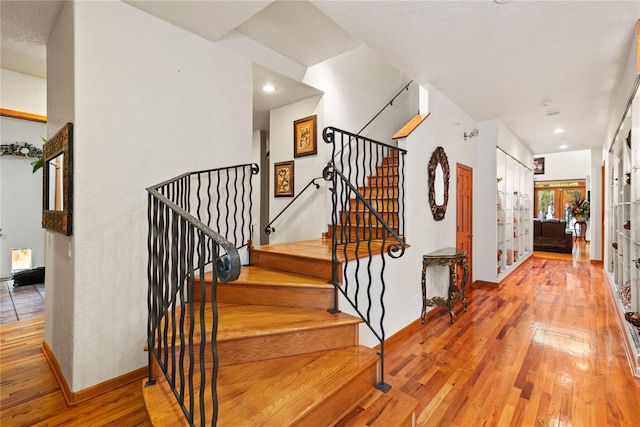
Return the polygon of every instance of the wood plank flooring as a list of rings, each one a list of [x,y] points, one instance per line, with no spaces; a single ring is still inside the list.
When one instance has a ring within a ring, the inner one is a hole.
[[[622,346],[622,336],[616,325],[615,314],[601,268],[578,256],[537,253],[510,277],[503,289],[475,288],[467,293],[469,308],[465,314],[457,307],[457,322],[451,326],[447,310],[439,308],[428,316],[426,323],[387,353],[385,379],[395,388],[420,400],[416,415],[418,426],[634,426],[640,425],[640,381],[632,377]],[[60,425],[71,426],[150,426],[144,407],[139,383],[132,384],[71,408],[67,407],[41,351],[43,320],[39,318],[0,325],[0,426]]]
[[[537,253],[512,275],[503,289],[477,288],[467,293],[469,308],[465,314],[458,306],[456,324],[450,325],[447,310],[441,309],[433,313],[419,330],[392,349],[386,362],[389,374],[386,379],[390,384],[420,401],[417,411],[417,426],[570,426],[640,426],[640,380],[633,378],[623,349],[622,336],[616,324],[615,313],[601,268],[565,255]]]
[[[22,321],[0,325],[0,423],[1,427],[21,426],[150,426],[143,400],[139,381],[89,400],[74,407],[67,407],[62,394],[52,372],[41,351],[44,326],[43,316]]]

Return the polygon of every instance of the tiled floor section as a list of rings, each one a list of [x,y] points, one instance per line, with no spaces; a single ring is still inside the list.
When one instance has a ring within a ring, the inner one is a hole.
[[[0,324],[8,323],[40,316],[44,316],[44,297],[45,295],[44,284],[30,285],[15,287],[13,285],[13,280],[9,280],[0,282]]]

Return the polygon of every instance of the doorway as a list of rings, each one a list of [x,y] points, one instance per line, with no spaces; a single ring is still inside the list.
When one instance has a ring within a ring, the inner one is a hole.
[[[473,236],[472,221],[473,217],[472,213],[473,185],[473,169],[463,164],[457,163],[456,176],[456,192],[457,196],[456,203],[457,208],[456,211],[456,245],[457,249],[466,251],[468,256],[469,272],[468,285],[473,283],[472,261],[473,257],[472,248]]]

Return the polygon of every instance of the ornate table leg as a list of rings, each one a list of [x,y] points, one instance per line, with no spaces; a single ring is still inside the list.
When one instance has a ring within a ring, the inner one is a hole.
[[[421,282],[422,292],[422,304],[421,319],[421,323],[423,324],[425,323],[426,311],[426,303],[427,305],[426,296],[426,263],[427,262],[423,261],[422,278]]]
[[[456,267],[455,263],[449,264],[450,274],[450,280],[448,292],[448,298],[447,302],[449,310],[452,325],[455,321],[455,315],[453,309],[453,301],[457,290],[456,279]]]
[[[464,312],[468,311],[467,310],[467,303],[465,295],[464,297],[466,285],[468,279],[469,271],[468,264],[466,256],[462,261],[461,263],[463,268],[463,276],[461,286],[461,298]]]

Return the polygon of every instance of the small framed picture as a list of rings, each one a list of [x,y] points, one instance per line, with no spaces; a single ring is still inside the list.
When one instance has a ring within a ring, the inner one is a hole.
[[[274,164],[274,197],[290,197],[294,196],[294,161],[287,161]]]
[[[317,115],[311,116],[294,121],[294,157],[299,157],[317,154],[317,146],[316,127]]]
[[[534,174],[544,174],[545,172],[545,159],[544,157],[540,157],[538,158],[534,158]]]

